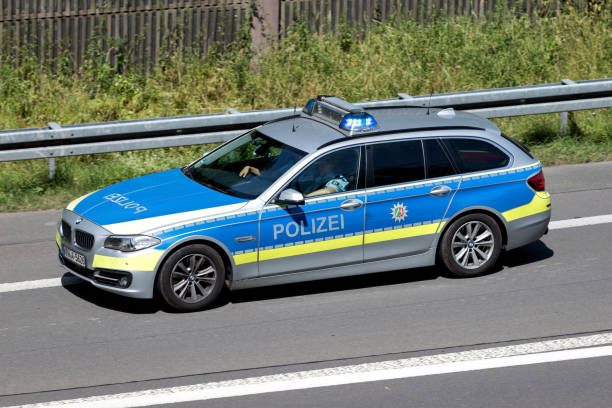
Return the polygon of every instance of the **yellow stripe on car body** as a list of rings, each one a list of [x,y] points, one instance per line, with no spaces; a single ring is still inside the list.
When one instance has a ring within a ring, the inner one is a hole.
[[[152,252],[143,255],[124,257],[115,257],[95,254],[93,261],[92,267],[97,268],[121,270],[148,271],[153,271],[162,255],[165,253],[161,250],[153,250]]]
[[[551,210],[550,209],[550,194],[547,192],[538,192],[534,194],[532,201],[524,205],[509,210],[502,213],[507,222],[509,222],[532,215]]]
[[[258,254],[257,251],[253,251],[248,253],[233,255],[234,263],[237,265],[248,263],[257,262],[258,258]]]
[[[259,258],[261,261],[293,256],[344,248],[345,248],[362,244],[363,240],[362,234],[356,236],[346,237],[304,244],[283,247],[259,251]]]
[[[99,190],[96,190],[80,197],[70,202],[66,207],[67,210],[73,211],[76,206],[82,201]]]
[[[365,235],[365,244],[375,243],[380,242],[426,235],[434,234],[444,225],[444,221],[440,223],[434,223],[410,227],[370,233]]]
[[[360,235],[326,240],[321,241],[264,250],[259,251],[259,259],[256,251],[250,253],[233,255],[233,258],[236,265],[254,262],[258,260],[262,261],[333,250],[338,249],[361,245],[365,242],[367,244],[419,236],[435,234],[444,226],[445,222],[441,222],[392,230],[369,233],[364,236]]]

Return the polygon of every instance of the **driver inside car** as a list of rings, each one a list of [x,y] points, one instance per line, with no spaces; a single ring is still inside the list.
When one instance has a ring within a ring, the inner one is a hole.
[[[250,174],[257,176],[259,176],[263,173],[271,179],[275,179],[286,172],[292,165],[302,157],[295,150],[284,148],[279,154],[272,158],[271,164],[265,169],[261,170],[254,166],[249,165],[245,165],[238,174],[240,177],[245,178]]]
[[[315,177],[311,185],[315,190],[303,195],[306,197],[310,197],[341,192],[345,192],[349,182],[345,176],[336,172],[335,169],[335,163],[330,160],[323,160],[318,163],[319,176]]]

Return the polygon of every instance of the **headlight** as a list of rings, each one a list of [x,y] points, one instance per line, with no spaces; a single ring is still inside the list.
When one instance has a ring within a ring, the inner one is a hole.
[[[116,236],[109,236],[105,241],[104,246],[105,248],[117,250],[125,252],[130,252],[145,249],[160,244],[161,240],[154,237],[143,235],[124,235],[122,236],[118,235]]]

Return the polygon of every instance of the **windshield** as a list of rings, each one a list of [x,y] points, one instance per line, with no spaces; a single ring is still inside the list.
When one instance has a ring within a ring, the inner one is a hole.
[[[231,195],[243,198],[252,199],[258,196],[306,154],[301,151],[270,138],[256,131],[252,131],[226,144],[198,161],[185,171],[186,175],[201,184]]]

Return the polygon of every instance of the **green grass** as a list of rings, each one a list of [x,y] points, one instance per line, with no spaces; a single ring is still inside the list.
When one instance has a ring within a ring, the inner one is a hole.
[[[406,19],[374,24],[361,34],[343,28],[338,34],[321,36],[310,33],[298,23],[290,35],[267,53],[255,58],[246,47],[236,47],[224,53],[211,53],[203,57],[168,55],[149,77],[137,71],[119,73],[117,67],[104,63],[94,51],[80,72],[74,74],[64,69],[65,61],[57,61],[60,68],[56,74],[39,68],[38,62],[28,56],[27,47],[22,49],[24,63],[15,69],[7,51],[0,54],[0,129],[41,126],[52,120],[63,124],[219,112],[229,107],[245,110],[302,105],[315,94],[332,94],[354,101],[394,97],[399,91],[415,95],[429,93],[432,85],[437,93],[554,82],[564,77],[575,80],[612,77],[612,20],[609,10],[597,15],[586,15],[570,12],[559,17],[533,20],[499,15],[491,22],[441,19],[423,26]],[[62,158],[57,158],[57,178],[47,181],[46,163],[43,159],[0,164],[0,211],[59,208],[75,197],[121,180],[182,165],[198,157],[206,146]],[[573,113],[568,136],[559,136],[558,114],[494,120],[503,131],[525,142],[546,165],[607,160],[612,160],[612,111],[608,109]]]

